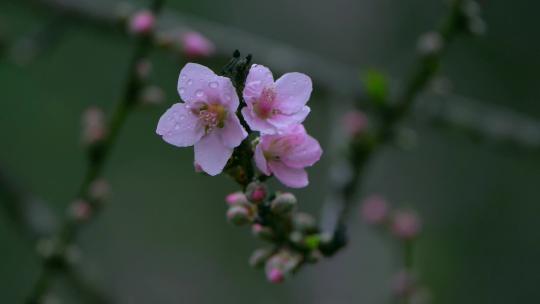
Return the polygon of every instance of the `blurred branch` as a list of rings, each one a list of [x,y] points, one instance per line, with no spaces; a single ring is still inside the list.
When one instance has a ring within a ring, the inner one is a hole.
[[[42,201],[24,189],[6,172],[0,166],[0,201],[2,201],[2,205],[5,209],[7,215],[20,231],[35,240],[51,232],[53,228],[54,220],[53,215]]]
[[[101,176],[104,167],[121,129],[128,115],[136,104],[137,98],[142,88],[142,84],[137,72],[137,64],[148,55],[152,48],[151,35],[144,34],[140,36],[128,67],[127,80],[122,97],[112,115],[107,127],[107,133],[104,139],[89,148],[87,171],[76,198],[90,204],[91,209],[94,217],[100,209],[100,205],[92,197],[90,186]],[[68,252],[76,238],[83,222],[67,216],[61,226],[59,234],[51,238],[54,245],[53,254],[44,256],[43,263],[43,268],[32,291],[27,303],[38,303],[47,294],[51,280],[55,273],[74,274],[68,259]],[[158,15],[165,0],[153,0],[150,9],[154,15]]]
[[[430,94],[427,99],[420,102],[415,108],[415,115],[419,121],[430,123],[436,126],[458,131],[467,135],[474,140],[482,142],[504,150],[514,151],[533,152],[540,151],[540,122],[525,115],[513,112],[507,109],[481,103],[473,99],[455,95],[442,94]]]
[[[436,72],[444,52],[456,35],[464,30],[464,18],[463,5],[466,0],[453,0],[450,5],[449,12],[438,31],[433,34],[441,42],[436,49],[426,53],[422,53],[412,74],[406,81],[403,90],[394,103],[386,101],[378,101],[379,123],[378,127],[372,134],[364,135],[354,139],[348,146],[348,158],[337,165],[337,169],[347,170],[339,174],[346,177],[332,179],[332,189],[327,203],[331,205],[323,210],[331,212],[337,211],[337,215],[323,214],[325,220],[333,225],[333,242],[328,250],[330,252],[336,252],[347,243],[346,223],[355,200],[355,196],[365,168],[372,156],[394,137],[396,127],[409,113],[416,98],[429,82]]]
[[[193,29],[201,32],[212,40],[218,46],[217,53],[227,59],[234,50],[240,49],[247,53],[257,54],[257,60],[266,63],[276,69],[284,71],[296,70],[304,72],[314,78],[316,82],[326,88],[346,94],[350,94],[359,91],[358,70],[338,62],[326,60],[320,56],[304,51],[274,40],[259,37],[239,29],[166,9],[159,19],[160,25],[156,37],[173,31],[179,33]],[[80,22],[88,22],[101,27],[113,27],[119,24],[123,14],[121,6],[122,2],[116,2],[116,5],[106,5],[92,1],[60,0],[31,0],[65,15],[69,15]]]

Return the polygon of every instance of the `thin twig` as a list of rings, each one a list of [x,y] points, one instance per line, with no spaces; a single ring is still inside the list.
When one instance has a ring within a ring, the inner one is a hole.
[[[150,35],[143,35],[138,42],[130,62],[127,75],[128,75],[123,95],[112,115],[112,117],[108,123],[108,132],[104,140],[97,145],[92,147],[89,152],[89,159],[86,174],[77,194],[76,198],[85,200],[89,202],[93,208],[94,214],[99,210],[99,205],[94,203],[90,196],[89,190],[91,183],[101,176],[104,167],[121,129],[128,115],[136,103],[138,95],[141,89],[141,83],[136,71],[137,63],[148,55],[152,48],[152,39]],[[52,238],[57,242],[55,245],[59,251],[53,258],[47,257],[43,259],[43,268],[35,286],[34,287],[29,298],[28,303],[37,303],[47,292],[49,288],[52,276],[57,272],[71,273],[70,265],[65,259],[65,251],[75,239],[81,226],[81,222],[75,221],[70,217],[66,217],[60,229],[59,235]],[[153,0],[151,10],[156,16],[163,6],[164,0]]]
[[[449,13],[438,32],[443,42],[441,49],[437,52],[420,57],[416,68],[406,82],[405,88],[395,103],[388,103],[387,107],[382,110],[381,125],[373,137],[360,138],[351,142],[348,148],[349,156],[350,177],[345,181],[341,181],[334,186],[332,193],[334,197],[329,200],[330,205],[338,202],[342,205],[338,212],[333,233],[334,239],[330,251],[334,252],[346,245],[346,223],[355,201],[355,197],[366,166],[373,155],[385,144],[393,138],[395,128],[410,111],[415,100],[419,93],[424,89],[436,72],[443,53],[455,36],[462,28],[462,8],[463,0],[452,0]],[[326,208],[326,210],[333,210],[333,208]]]

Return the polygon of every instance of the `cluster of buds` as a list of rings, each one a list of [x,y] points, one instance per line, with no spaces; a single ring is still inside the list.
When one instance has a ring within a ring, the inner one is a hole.
[[[97,179],[90,184],[88,188],[88,196],[84,199],[80,198],[73,201],[68,207],[67,212],[67,216],[72,220],[76,222],[85,222],[91,219],[96,212],[96,208],[100,207],[103,202],[108,198],[110,191],[110,185],[106,180],[102,179]]]
[[[401,240],[407,241],[415,239],[421,233],[421,220],[415,212],[408,210],[391,210],[386,200],[382,197],[378,195],[373,195],[367,198],[366,198],[361,207],[361,216],[364,221],[369,224],[378,227],[382,227],[389,230],[392,234],[392,235]]]
[[[317,261],[323,256],[319,248],[323,238],[318,230],[316,220],[308,214],[295,211],[297,203],[296,197],[291,193],[283,193],[279,192],[269,195],[266,186],[258,182],[252,182],[247,187],[245,192],[237,192],[227,195],[225,199],[228,206],[227,217],[232,224],[239,225],[250,225],[253,235],[262,240],[270,242],[274,245],[272,249],[262,248],[255,250],[249,260],[250,265],[257,268],[264,268],[268,281],[272,283],[279,283],[292,274],[304,263],[312,263]]]

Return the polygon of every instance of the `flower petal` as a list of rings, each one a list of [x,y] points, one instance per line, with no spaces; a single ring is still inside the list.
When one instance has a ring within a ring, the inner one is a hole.
[[[293,150],[286,155],[282,156],[282,162],[289,167],[294,168],[303,168],[314,164],[319,161],[322,154],[322,150],[318,141],[312,137],[306,134],[304,138],[300,144],[294,146]]]
[[[181,71],[180,74],[177,87],[179,95],[186,103],[207,102],[211,99],[216,99],[216,94],[219,92],[211,89],[213,83],[217,83],[219,80],[217,75],[210,69],[202,65],[194,63],[187,63]]]
[[[307,75],[295,72],[285,74],[276,81],[276,100],[279,104],[278,106],[281,111],[286,114],[292,114],[301,110],[309,99],[312,91],[312,81]]]
[[[304,106],[301,110],[295,113],[290,115],[282,114],[277,114],[268,119],[268,122],[280,131],[284,131],[287,127],[298,124],[302,123],[306,118],[310,112],[310,108],[308,106]]]
[[[254,113],[253,114],[253,110],[248,107],[244,107],[241,112],[242,112],[243,117],[250,128],[255,131],[258,131],[265,134],[273,134],[277,132],[276,128],[266,121],[260,118]]]
[[[281,162],[277,161],[272,161],[268,163],[268,166],[277,179],[285,185],[292,188],[299,188],[306,187],[309,183],[307,173],[304,169],[292,168],[288,167]]]
[[[266,67],[262,65],[254,64],[251,67],[247,77],[245,87],[243,93],[244,98],[248,104],[259,98],[260,95],[263,89],[270,86],[274,84],[273,76],[270,70]]]
[[[218,96],[220,103],[227,106],[228,110],[232,113],[236,112],[238,108],[239,104],[239,99],[235,89],[230,79],[222,76],[218,76],[217,79],[218,79],[219,87],[215,87],[218,91]],[[211,87],[215,86],[214,82],[209,84]]]
[[[261,142],[256,146],[254,156],[255,162],[259,170],[266,175],[271,175],[271,172],[269,171],[268,164],[264,155]]]
[[[244,138],[246,138],[248,134],[247,133],[241,124],[237,116],[233,113],[229,115],[225,123],[223,128],[218,130],[221,136],[221,139],[224,145],[230,148],[234,148],[240,145]]]
[[[194,144],[204,135],[204,130],[199,123],[197,116],[187,109],[186,104],[182,103],[176,103],[167,110],[161,117],[157,126],[156,133],[161,136],[166,142],[179,147],[186,147]]]
[[[228,160],[232,156],[233,149],[224,146],[216,132],[211,132],[205,136],[198,142],[196,143],[194,148],[195,156],[195,161],[202,169],[202,170],[210,175],[214,176],[222,172]]]

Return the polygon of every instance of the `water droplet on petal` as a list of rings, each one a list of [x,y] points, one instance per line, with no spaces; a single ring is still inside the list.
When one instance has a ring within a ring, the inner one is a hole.
[[[226,101],[230,101],[232,98],[232,96],[231,95],[227,93],[228,94],[224,94],[226,95],[224,96]]]
[[[187,77],[185,75],[181,75],[181,80],[186,80]]]
[[[184,94],[185,92],[185,88],[181,87],[180,89],[179,87],[179,92],[180,94]]]
[[[196,91],[195,94],[197,97],[201,97],[205,94],[204,93],[203,91],[199,89],[199,90]]]
[[[213,81],[209,83],[209,87],[214,89],[218,87],[219,85],[217,82]]]
[[[192,85],[193,83],[193,81],[194,80],[190,79],[187,81],[187,85]]]

